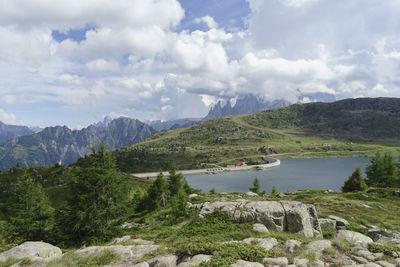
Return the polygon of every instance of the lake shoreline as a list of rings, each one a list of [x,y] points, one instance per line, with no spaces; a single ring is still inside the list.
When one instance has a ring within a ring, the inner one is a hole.
[[[192,175],[209,174],[213,174],[229,172],[244,171],[255,170],[263,170],[275,167],[280,165],[280,160],[272,157],[263,156],[264,160],[268,161],[268,163],[264,164],[253,165],[249,165],[230,167],[221,167],[202,169],[182,170],[177,171],[185,175]],[[152,178],[156,177],[161,172],[149,172],[145,173],[137,173],[131,175],[141,178]],[[168,176],[170,172],[162,172],[163,176]]]

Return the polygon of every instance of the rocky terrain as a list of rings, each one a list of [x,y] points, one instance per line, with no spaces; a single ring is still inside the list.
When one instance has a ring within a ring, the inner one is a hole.
[[[121,118],[108,121],[105,125],[97,127],[92,125],[81,130],[72,130],[65,126],[49,127],[38,133],[19,137],[0,144],[0,170],[6,170],[19,164],[21,167],[30,166],[40,166],[56,164],[56,163],[69,164],[76,162],[80,158],[89,154],[93,145],[97,145],[102,141],[109,150],[115,150],[141,141],[149,137],[156,131],[146,124],[134,119],[125,118]]]
[[[0,266],[113,266],[117,267],[130,266],[144,267],[149,266],[181,267],[198,266],[235,266],[239,267],[278,266],[372,266],[393,267],[400,266],[400,232],[387,230],[371,225],[364,225],[365,234],[345,229],[349,227],[349,221],[337,216],[328,216],[324,218],[318,218],[315,206],[295,201],[257,201],[242,199],[228,200],[226,196],[222,196],[217,201],[194,204],[188,203],[189,207],[196,212],[197,220],[207,220],[217,212],[224,212],[233,219],[235,223],[250,225],[254,236],[240,240],[226,240],[215,245],[214,249],[188,249],[187,253],[177,252],[173,253],[174,248],[166,248],[164,244],[136,237],[134,233],[118,238],[107,244],[87,247],[64,253],[58,248],[49,244],[41,242],[26,242],[0,254]],[[150,227],[130,223],[126,223],[123,228]],[[229,249],[241,248],[242,253],[231,253]]]

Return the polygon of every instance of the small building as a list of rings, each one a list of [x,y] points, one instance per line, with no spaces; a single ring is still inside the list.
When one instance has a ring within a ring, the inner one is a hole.
[[[239,162],[235,165],[238,167],[244,166],[244,163],[243,162]]]

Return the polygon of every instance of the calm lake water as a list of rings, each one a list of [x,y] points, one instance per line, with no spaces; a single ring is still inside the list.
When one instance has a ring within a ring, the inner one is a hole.
[[[344,181],[351,175],[355,168],[359,166],[364,170],[366,166],[369,162],[369,158],[320,158],[318,159],[281,159],[281,164],[280,166],[260,171],[244,171],[230,172],[208,175],[196,175],[186,176],[188,183],[194,188],[201,189],[207,193],[212,187],[218,192],[248,192],[255,177],[259,178],[261,190],[265,190],[270,194],[272,186],[275,186],[279,192],[291,191],[292,192],[301,189],[332,189],[339,192]]]

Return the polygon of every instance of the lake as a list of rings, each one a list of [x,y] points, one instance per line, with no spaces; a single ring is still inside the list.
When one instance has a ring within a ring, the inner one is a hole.
[[[331,189],[336,191],[340,191],[344,181],[351,175],[355,168],[359,166],[364,170],[366,166],[369,162],[369,158],[318,158],[316,159],[281,159],[281,165],[269,169],[258,171],[240,171],[201,175],[187,175],[186,178],[189,184],[193,187],[208,192],[213,188],[218,192],[248,192],[252,184],[255,177],[259,178],[261,191],[266,190],[269,194],[274,185],[278,192],[290,191],[291,192],[302,189]]]

